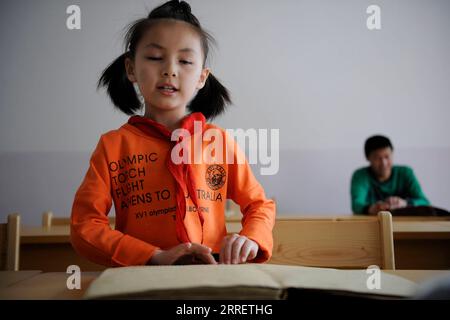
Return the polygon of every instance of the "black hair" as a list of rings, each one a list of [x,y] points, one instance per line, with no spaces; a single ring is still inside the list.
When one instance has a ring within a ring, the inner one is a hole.
[[[137,45],[146,31],[155,23],[162,19],[172,19],[187,22],[200,34],[204,56],[204,66],[209,52],[210,43],[215,43],[214,39],[201,26],[197,18],[192,14],[190,5],[184,1],[179,1],[171,0],[159,6],[151,11],[147,18],[137,20],[129,26],[125,38],[125,52],[111,63],[103,72],[98,82],[98,88],[105,87],[114,105],[123,112],[128,115],[132,115],[142,107],[132,83],[128,78],[126,73],[125,64],[126,58],[134,59]],[[231,101],[228,90],[210,73],[203,88],[199,90],[194,98],[187,106],[190,112],[201,112],[208,119],[212,119],[225,111],[226,105],[231,103]]]
[[[375,135],[368,138],[365,143],[364,149],[366,158],[368,159],[371,152],[376,150],[385,148],[389,147],[392,151],[394,149],[392,144],[390,140],[387,137],[379,135]]]

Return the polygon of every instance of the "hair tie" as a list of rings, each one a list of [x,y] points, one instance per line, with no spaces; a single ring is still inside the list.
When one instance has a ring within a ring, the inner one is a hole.
[[[186,2],[184,1],[180,1],[179,3],[181,8],[187,13],[191,13],[191,9],[190,5]]]
[[[175,1],[175,12],[183,14],[189,14],[191,13],[191,9],[190,5],[186,2],[185,1],[181,1],[177,0],[179,1]]]

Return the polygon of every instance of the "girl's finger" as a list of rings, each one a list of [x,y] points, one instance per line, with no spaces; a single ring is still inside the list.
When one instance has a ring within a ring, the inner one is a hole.
[[[252,244],[251,241],[246,240],[241,250],[240,259],[240,263],[244,263],[247,261],[252,248]]]
[[[217,263],[214,258],[211,254],[196,254],[195,256],[199,259],[204,263],[209,264],[217,264]]]
[[[234,264],[240,263],[239,258],[243,244],[245,243],[247,238],[243,236],[238,236],[235,241],[234,241],[232,246],[231,255],[230,260],[231,258],[231,263]]]
[[[258,251],[258,247],[254,245],[252,245],[249,256],[248,255],[248,259],[249,261],[255,259],[257,255]]]
[[[224,249],[228,238],[227,236],[223,238],[219,254],[219,263],[222,264],[224,263]]]
[[[172,264],[178,259],[182,256],[187,254],[189,252],[191,245],[191,243],[184,243],[176,246],[168,250],[163,252],[163,257],[159,264],[164,264],[164,265],[168,264]]]
[[[238,236],[235,234],[232,235],[232,236],[228,238],[224,247],[224,259],[223,259],[225,264],[230,264],[231,256],[232,246],[234,242],[237,238]]]
[[[197,243],[192,243],[191,250],[189,250],[193,253],[202,254],[210,254],[212,250],[207,246]]]

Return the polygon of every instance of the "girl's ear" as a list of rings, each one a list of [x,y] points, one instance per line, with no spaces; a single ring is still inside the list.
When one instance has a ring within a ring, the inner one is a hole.
[[[207,80],[210,73],[210,69],[208,68],[204,68],[201,73],[196,89],[200,90],[201,89],[203,88]]]
[[[125,68],[127,76],[130,82],[135,83],[133,82],[137,82],[135,74],[134,61],[132,61],[129,57],[125,58]]]

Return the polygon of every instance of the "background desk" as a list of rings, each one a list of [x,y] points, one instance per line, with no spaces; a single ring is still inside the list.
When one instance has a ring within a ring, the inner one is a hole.
[[[20,241],[20,262],[19,270],[41,270],[45,272],[55,272],[59,271],[66,272],[68,265],[79,265],[82,271],[100,271],[105,269],[105,267],[91,262],[78,255],[73,248],[70,242],[70,225],[60,225],[62,226],[42,227],[22,227]]]
[[[431,270],[450,269],[450,217],[393,217],[393,225],[394,247],[396,269],[408,269],[417,270],[422,269]],[[296,216],[292,215],[281,218],[286,219],[310,219],[314,220],[321,219],[372,219],[372,217],[360,216],[341,216],[337,217],[317,216]],[[240,219],[238,216],[227,220],[227,229],[229,233],[239,232],[241,228]]]
[[[396,268],[401,269],[450,269],[450,221],[446,220],[425,220],[419,221],[398,219],[394,219],[393,223],[394,235],[394,248],[395,252]]]
[[[429,270],[450,269],[450,218],[437,219],[433,217],[427,218],[394,217],[393,223],[395,260],[397,269]],[[68,225],[49,227],[23,227],[21,233],[20,270],[41,270],[45,272],[64,272],[70,264],[79,265],[82,271],[98,271],[105,270],[104,266],[95,264],[79,256],[72,247],[70,241],[70,229]],[[227,221],[227,232],[239,232],[241,228],[240,218]],[[360,217],[346,216],[342,219],[366,219],[371,217]],[[315,217],[296,216],[295,219],[320,219]],[[323,219],[331,219],[331,217],[323,217]]]

